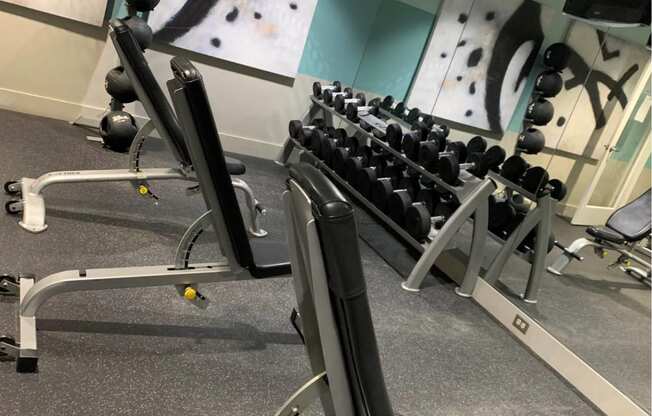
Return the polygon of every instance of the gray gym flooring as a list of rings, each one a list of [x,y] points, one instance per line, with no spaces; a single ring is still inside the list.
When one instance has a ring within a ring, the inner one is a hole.
[[[0,363],[2,414],[27,416],[66,415],[271,415],[310,375],[304,350],[288,321],[294,298],[291,279],[283,279],[204,285],[204,291],[213,301],[207,310],[194,309],[178,298],[173,288],[153,288],[69,294],[56,297],[46,304],[39,315],[40,374],[16,375],[13,363]],[[400,290],[401,277],[362,242],[364,265],[387,384],[396,412],[405,416],[428,415],[591,415],[597,412],[542,363],[534,357],[474,303],[453,295],[453,284],[443,279],[428,279],[429,285],[417,296]],[[171,263],[173,250],[185,227],[205,208],[200,196],[185,197],[185,183],[155,183],[162,200],[158,206],[136,195],[129,184],[106,183],[54,187],[46,191],[49,229],[44,234],[32,235],[19,228],[14,217],[0,215],[1,271],[33,273],[39,277],[66,269]],[[0,174],[2,180],[60,169],[125,168],[128,156],[109,152],[85,140],[86,131],[57,121],[0,110],[0,134],[3,146]],[[242,157],[249,169],[245,178],[270,212],[262,221],[272,240],[284,240],[284,219],[280,198],[287,172],[271,162]],[[14,333],[15,304],[0,302],[0,333]],[[147,154],[157,166],[166,158],[161,146],[153,146]],[[212,247],[209,235],[195,259],[209,261]]]

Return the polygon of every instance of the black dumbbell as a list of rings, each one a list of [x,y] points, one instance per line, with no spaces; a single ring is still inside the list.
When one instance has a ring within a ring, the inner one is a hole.
[[[372,198],[374,184],[379,180],[384,179],[388,179],[393,186],[397,186],[403,176],[405,165],[397,161],[390,163],[391,155],[379,154],[375,154],[370,160],[369,165],[358,172],[356,178],[356,188],[362,195],[371,200]]]
[[[517,215],[517,211],[508,198],[499,198],[492,194],[489,197],[488,217],[489,217],[488,227],[490,231],[504,238],[504,231]]]
[[[412,204],[406,209],[405,228],[411,236],[420,242],[424,242],[430,234],[433,227],[438,230],[445,224],[459,206],[456,200],[450,194],[441,198],[431,211],[424,202],[416,202]]]
[[[483,153],[475,152],[470,153],[467,159],[467,163],[460,163],[455,154],[444,155],[440,158],[439,165],[439,176],[447,183],[455,186],[458,182],[458,178],[461,170],[465,170],[478,178],[483,178],[491,170],[496,169],[505,161],[506,153],[502,147],[498,146],[493,146]]]
[[[340,114],[346,114],[346,109],[348,103],[353,103],[359,106],[363,106],[366,105],[366,97],[364,93],[357,93],[354,97],[348,98],[344,95],[339,95],[334,98],[333,108]]]
[[[442,157],[454,155],[460,163],[466,162],[467,152],[467,148],[465,144],[459,141],[453,142],[449,142],[446,140],[438,139],[422,142],[419,147],[419,162],[424,168],[430,172],[435,173],[439,172],[439,164]]]
[[[336,147],[336,148],[332,155],[332,168],[340,177],[344,179],[346,175],[346,168],[345,164],[348,159],[358,154],[359,144],[357,137],[353,136],[348,136],[344,141],[344,146]]]
[[[373,183],[371,192],[372,202],[383,212],[389,213],[389,203],[392,195],[397,191],[406,191],[408,196],[410,197],[410,201],[415,198],[420,188],[418,178],[401,173],[400,178],[392,177],[393,178],[386,177],[378,179],[375,183]]]
[[[517,155],[515,155],[506,159],[501,166],[500,175],[506,179],[518,185],[521,178],[529,168],[530,166],[523,158]]]
[[[327,132],[327,135],[325,135],[320,144],[319,155],[320,159],[324,161],[328,166],[332,166],[332,161],[333,155],[337,147],[345,147],[347,137],[348,137],[346,130],[339,128]]]
[[[517,139],[516,150],[528,154],[537,154],[542,151],[545,146],[545,137],[541,131],[537,129],[532,127],[528,127],[522,131],[519,135]]]
[[[323,102],[330,107],[334,106],[335,98],[342,95],[345,99],[349,99],[353,97],[353,91],[350,87],[346,87],[340,92],[335,92],[331,90],[325,90],[322,95],[323,97]]]
[[[377,105],[371,105],[372,103],[371,101],[368,105],[360,106],[355,103],[349,103],[347,106],[345,111],[347,119],[355,123],[360,123],[360,114],[370,114],[377,117],[379,113]],[[363,130],[369,131],[371,130],[371,126],[367,125],[369,129],[363,126]]]
[[[364,168],[369,166],[370,160],[372,156],[373,152],[370,146],[364,145],[359,147],[357,153],[347,158],[344,163],[344,178],[351,186],[356,187],[356,181],[357,173]]]
[[[327,90],[334,92],[338,92],[342,91],[342,86],[339,81],[335,81],[330,85],[324,86],[319,82],[313,82],[313,96],[320,99],[323,97],[323,92]]]
[[[550,180],[548,172],[542,167],[536,166],[528,169],[522,177],[521,180],[521,186],[528,191],[535,195],[539,196],[545,192],[549,192],[551,197],[557,200],[561,200],[565,198],[567,191],[567,189],[564,183],[557,179]]]
[[[304,126],[301,120],[291,120],[289,123],[289,131],[290,137],[295,139],[303,146],[310,146],[310,141],[313,130],[321,130],[325,128],[326,126],[325,120],[318,118],[312,120],[311,125]]]
[[[385,140],[394,150],[401,151],[404,138],[409,135],[414,135],[418,138],[427,137],[430,132],[430,128],[423,122],[418,121],[413,123],[409,131],[405,131],[401,125],[397,123],[387,125],[385,133]]]
[[[540,96],[533,98],[526,108],[525,121],[539,126],[543,126],[548,124],[554,116],[554,108],[551,102]]]
[[[425,136],[422,134],[413,134],[404,136],[402,146],[403,151],[407,158],[416,162],[419,162],[419,152],[421,143],[427,141],[435,141],[438,143],[445,143],[448,136],[448,131],[440,126],[433,126],[430,132]]]
[[[563,87],[563,82],[562,78],[559,73],[553,70],[546,70],[538,75],[535,81],[534,93],[543,97],[548,97],[546,98],[554,97],[559,94],[559,93]]]
[[[562,43],[556,43],[551,45],[545,50],[544,55],[544,65],[556,71],[560,72],[564,70],[568,65],[570,59],[571,53],[570,48],[566,44]]]
[[[392,190],[387,199],[387,212],[389,217],[400,226],[405,227],[406,221],[406,213],[408,208],[410,207],[417,196],[420,189],[419,178],[414,176],[404,176],[399,180],[398,189],[392,189]]]

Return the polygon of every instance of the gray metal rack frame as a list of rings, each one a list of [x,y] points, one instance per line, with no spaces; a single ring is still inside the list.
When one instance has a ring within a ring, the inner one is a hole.
[[[437,260],[451,243],[462,226],[469,221],[473,226],[473,233],[464,273],[456,279],[461,285],[455,289],[457,294],[464,297],[472,297],[484,258],[484,252],[488,236],[503,245],[482,278],[492,285],[496,283],[511,255],[515,254],[532,264],[526,290],[523,296],[525,301],[535,303],[545,267],[548,239],[538,239],[533,255],[520,254],[516,249],[535,226],[540,235],[550,235],[553,201],[549,195],[537,196],[491,171],[485,179],[480,179],[463,170],[460,175],[460,186],[452,186],[390,146],[372,133],[365,130],[312,95],[311,106],[301,122],[307,125],[320,114],[327,125],[332,126],[337,118],[355,131],[355,135],[364,144],[373,143],[452,194],[458,198],[460,206],[440,230],[431,232],[427,242],[420,243],[310,151],[302,146],[297,140],[288,137],[277,160],[284,167],[294,151],[299,151],[300,157],[316,166],[404,241],[421,254],[415,266],[401,287],[407,291],[418,292],[425,278]],[[497,190],[497,182],[515,191],[536,203],[537,207],[530,211],[516,230],[505,241],[488,230],[488,220],[489,196]],[[358,116],[374,129],[384,134],[385,121],[363,112]],[[396,122],[406,129],[410,127],[405,121],[380,108],[380,115]]]

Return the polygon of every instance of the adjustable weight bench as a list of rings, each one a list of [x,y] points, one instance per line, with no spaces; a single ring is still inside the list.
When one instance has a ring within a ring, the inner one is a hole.
[[[130,30],[121,20],[113,20],[110,24],[110,36],[122,64],[150,120],[139,132],[130,149],[130,169],[118,169],[69,171],[56,171],[47,173],[37,178],[25,178],[5,183],[5,191],[21,198],[8,201],[5,206],[8,213],[21,214],[20,226],[26,230],[35,233],[43,232],[47,229],[43,191],[51,185],[71,183],[106,182],[131,182],[141,195],[153,195],[148,181],[177,179],[195,182],[182,131],[170,105],[153,75],[142,52]],[[143,143],[155,130],[164,141],[176,160],[177,167],[169,168],[141,168],[139,156]],[[246,169],[243,163],[235,159],[227,158],[227,168],[232,175],[243,175]],[[249,200],[254,199],[250,189],[243,181],[237,180],[236,184],[245,194]],[[250,218],[256,218],[253,212]]]
[[[185,147],[188,151],[189,165],[194,171],[208,210],[204,216],[216,232],[223,259],[209,264],[183,264],[99,269],[71,270],[52,274],[37,281],[32,277],[24,277],[14,282],[16,291],[5,291],[0,284],[0,295],[18,296],[18,338],[0,337],[0,358],[15,357],[17,372],[36,372],[38,359],[36,315],[42,305],[49,299],[62,293],[123,288],[148,287],[173,285],[185,299],[200,302],[206,298],[199,291],[198,284],[205,283],[283,276],[290,274],[287,249],[284,245],[269,243],[261,245],[255,240],[251,242],[242,216],[212,113],[199,75],[185,59],[174,59],[173,64],[175,78],[168,83],[184,134]]]
[[[287,183],[288,191],[283,195],[288,219],[291,260],[302,334],[314,377],[295,393],[275,415],[280,416],[297,416],[303,414],[310,404],[320,398],[326,416],[389,416],[393,414],[382,371],[368,300],[358,244],[358,235],[352,206],[341,193],[319,170],[305,163],[290,166],[290,178]]]
[[[652,190],[648,190],[633,201],[613,212],[607,221],[604,227],[588,227],[585,232],[592,238],[580,238],[576,240],[567,248],[556,242],[556,245],[564,251],[548,268],[549,272],[559,276],[563,275],[564,270],[573,259],[584,260],[578,253],[585,247],[592,246],[597,255],[604,257],[607,250],[614,250],[620,254],[619,258],[611,266],[618,266],[628,274],[650,285],[650,259],[646,260],[634,253],[640,242],[645,239],[650,238],[651,228],[651,222]],[[631,259],[644,268],[631,266]],[[647,257],[651,256],[648,248]]]

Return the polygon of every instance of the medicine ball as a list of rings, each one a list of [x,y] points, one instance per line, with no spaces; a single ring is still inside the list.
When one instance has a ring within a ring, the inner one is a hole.
[[[536,92],[544,97],[553,97],[559,94],[563,86],[563,81],[561,75],[555,71],[549,70],[543,72],[537,76],[535,83],[535,88]]]
[[[130,147],[138,131],[135,119],[132,115],[124,111],[112,111],[103,117],[100,123],[100,134],[104,142],[105,146],[112,150],[119,152],[126,152]]]
[[[111,97],[120,102],[125,104],[133,102],[138,99],[136,92],[133,88],[129,78],[121,65],[109,71],[105,79],[105,90]]]
[[[571,52],[569,47],[563,43],[554,43],[548,47],[544,53],[544,65],[553,69],[557,71],[561,71],[567,67]]]
[[[121,20],[131,31],[143,51],[147,49],[151,44],[153,40],[153,33],[151,27],[147,24],[145,20],[137,16],[130,16]]]
[[[530,127],[522,131],[519,136],[517,140],[518,141],[517,146],[520,150],[524,151],[527,154],[536,154],[542,151],[545,146],[545,137],[541,131],[535,128]]]
[[[140,12],[147,12],[152,10],[159,4],[160,0],[126,0],[126,5],[134,8]]]
[[[551,102],[543,98],[538,98],[531,101],[526,110],[526,118],[530,120],[534,124],[540,126],[548,124],[552,119],[554,115],[554,108]]]

